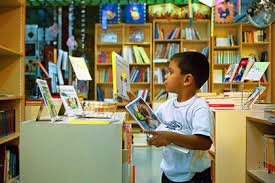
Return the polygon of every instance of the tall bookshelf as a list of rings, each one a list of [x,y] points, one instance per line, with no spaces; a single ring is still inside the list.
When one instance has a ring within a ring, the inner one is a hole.
[[[135,46],[142,47],[146,53],[151,63],[137,63],[134,58],[132,63],[130,63],[130,72],[133,68],[138,69],[141,69],[151,78],[152,66],[152,26],[150,23],[138,24],[128,24],[121,23],[117,24],[108,24],[108,30],[101,30],[101,24],[96,24],[95,27],[95,83],[94,87],[95,89],[95,94],[94,98],[99,101],[97,87],[99,87],[104,98],[113,98],[112,79],[104,80],[99,76],[106,70],[111,74],[112,67],[110,54],[113,50],[124,57],[126,57],[127,49],[132,49],[132,57],[135,58],[134,53],[133,47]],[[151,102],[151,98],[152,85],[150,81],[152,79],[144,79],[146,80],[131,82],[131,91],[135,93],[139,90],[148,90],[147,102]],[[136,30],[144,33],[144,38],[139,41],[136,41],[130,38]],[[114,42],[109,41],[103,38],[107,34],[112,34],[116,37]],[[105,55],[105,62],[99,61],[102,57],[102,51]],[[123,106],[126,104],[118,104]],[[129,61],[128,59],[125,60]]]
[[[24,77],[24,68],[25,64],[24,57],[24,38],[25,16],[25,0],[13,0],[5,1],[1,0],[0,3],[0,71],[0,108],[2,118],[3,111],[15,110],[14,116],[15,120],[15,123],[12,128],[12,130],[10,126],[7,135],[7,129],[3,134],[3,129],[1,129],[0,146],[0,157],[4,157],[5,149],[7,144],[14,144],[18,143],[19,133],[19,125],[20,121],[24,121],[25,104]],[[4,167],[4,163],[3,158],[0,158],[0,175],[3,175]],[[3,176],[0,176],[0,182],[3,182]]]
[[[220,71],[222,70],[224,74],[230,65],[234,63],[238,64],[241,58],[247,57],[251,54],[256,54],[259,58],[260,62],[263,51],[267,51],[267,60],[270,64],[267,73],[267,81],[259,83],[266,87],[266,95],[267,93],[266,101],[269,102],[271,101],[271,69],[272,65],[271,50],[271,26],[266,27],[261,29],[255,27],[248,23],[232,23],[228,24],[214,23],[214,35],[212,38],[212,62],[211,87],[211,91],[217,93],[222,93],[226,90],[242,91],[242,89],[245,91],[251,91],[260,84],[257,82],[250,82],[252,81],[242,83],[240,82],[215,82],[214,76],[214,72],[219,70]],[[249,36],[256,34],[257,31],[261,31],[264,32],[265,38],[264,40],[260,41],[245,40],[244,35],[249,33]],[[229,46],[222,46],[216,42],[216,38],[227,38],[229,34],[233,36],[234,44]]]
[[[153,101],[159,102],[160,100],[155,99],[156,95],[162,90],[165,89],[164,80],[164,76],[169,64],[168,65],[167,59],[177,52],[188,51],[194,51],[203,52],[204,48],[208,47],[209,51],[208,52],[209,54],[211,44],[210,31],[210,21],[208,20],[199,19],[193,21],[193,25],[194,26],[190,27],[189,20],[154,20],[153,23],[153,70],[152,74],[153,78],[152,80],[153,84]],[[160,69],[162,72],[162,76],[159,77],[158,74],[155,74],[154,71]],[[179,32],[174,34],[173,32],[179,30]],[[210,53],[208,57],[210,63]],[[174,52],[169,49],[175,50]],[[209,90],[209,87],[206,88]]]

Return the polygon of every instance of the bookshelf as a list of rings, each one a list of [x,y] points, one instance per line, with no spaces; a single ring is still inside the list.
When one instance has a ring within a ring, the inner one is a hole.
[[[271,25],[266,28],[257,28],[248,23],[232,23],[228,24],[214,23],[214,35],[212,38],[212,55],[211,68],[212,72],[211,77],[211,91],[215,93],[222,93],[226,90],[232,89],[236,91],[241,91],[243,86],[243,91],[251,91],[260,84],[257,82],[244,82],[244,84],[240,82],[232,82],[230,83],[218,82],[213,79],[219,77],[221,80],[230,65],[234,63],[238,64],[241,58],[247,57],[251,54],[256,54],[261,62],[263,52],[267,52],[267,60],[270,64],[267,73],[268,80],[260,83],[266,87],[266,102],[271,102],[271,69],[272,65],[271,46]],[[232,34],[233,44],[228,36]],[[227,42],[229,40],[229,45],[225,45],[224,42]],[[214,70],[217,71],[221,71],[214,74]],[[222,39],[227,37],[227,40]]]
[[[25,105],[24,76],[24,69],[25,65],[24,54],[24,38],[25,16],[25,0],[10,0],[8,1],[0,1],[0,49],[0,92],[1,96],[0,99],[0,114],[1,120],[0,129],[0,157],[5,157],[7,146],[12,144],[18,146],[19,130],[19,123],[24,120]],[[0,158],[0,182],[4,182],[4,159]]]
[[[164,81],[164,77],[167,71],[168,66],[167,59],[175,53],[185,51],[191,51],[195,50],[201,52],[207,47],[210,49],[211,42],[210,35],[210,20],[199,20],[193,20],[193,26],[190,28],[188,20],[153,20],[153,70],[152,74],[153,90],[153,101],[160,101],[156,97],[159,92],[165,89]]]
[[[247,140],[246,149],[246,182],[248,183],[261,182],[261,183],[268,182],[273,182],[275,179],[275,175],[271,173],[271,174],[267,173],[267,170],[265,170],[264,165],[265,143],[264,145],[264,134],[271,135],[275,135],[275,124],[263,119],[252,117],[247,117],[246,120],[247,126],[246,131],[247,129],[246,142]]]
[[[151,103],[151,96],[152,86],[151,82],[152,62],[152,23],[136,24],[130,24],[121,23],[117,24],[108,24],[108,30],[101,30],[101,24],[96,24],[95,27],[95,76],[94,75],[95,81],[94,87],[95,89],[95,100],[99,100],[98,93],[100,92],[97,90],[99,87],[103,98],[113,98],[112,78],[106,79],[105,73],[110,75],[112,71],[111,56],[111,52],[114,51],[123,56],[129,62],[130,68],[130,72],[134,69],[142,73],[142,77],[137,78],[131,82],[131,91],[135,93],[138,91],[148,91],[147,96],[147,102]],[[134,46],[135,48],[140,47],[145,52],[149,59],[151,63],[146,63],[142,59],[140,63],[136,60]],[[117,38],[111,39],[105,39],[104,36],[109,35]],[[123,103],[119,106],[123,107],[125,106]],[[114,42],[107,42],[111,40],[114,40]],[[101,79],[105,76],[105,80]]]

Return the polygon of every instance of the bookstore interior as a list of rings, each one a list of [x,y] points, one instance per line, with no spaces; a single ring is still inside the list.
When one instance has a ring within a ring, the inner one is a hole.
[[[275,0],[0,0],[0,183],[158,183],[191,181],[197,183],[205,182],[222,183],[275,183],[275,20]],[[203,77],[194,63],[203,59],[210,69],[203,68],[207,76],[205,82],[197,88],[197,81]],[[174,76],[174,83],[180,83],[181,90],[172,90],[170,85]],[[193,88],[195,89],[190,98],[181,99]],[[174,75],[179,70],[178,77],[183,79],[176,82]],[[200,146],[205,141],[210,142],[207,148]],[[199,98],[200,104],[190,104]],[[190,105],[190,112],[183,105]],[[198,106],[206,104],[203,110]],[[204,115],[204,111],[208,111],[208,115]],[[209,174],[203,173],[209,169]],[[175,120],[170,123],[168,119]]]

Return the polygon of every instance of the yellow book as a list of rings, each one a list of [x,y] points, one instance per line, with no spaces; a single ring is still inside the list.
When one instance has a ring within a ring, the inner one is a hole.
[[[136,61],[136,63],[141,64],[143,63],[142,58],[140,54],[139,50],[137,46],[133,46],[134,53]]]
[[[141,56],[142,56],[144,62],[148,64],[150,64],[150,60],[147,55],[143,47],[137,47]]]
[[[69,120],[68,123],[72,123],[85,124],[110,124],[110,122],[108,121],[93,121],[79,120]]]

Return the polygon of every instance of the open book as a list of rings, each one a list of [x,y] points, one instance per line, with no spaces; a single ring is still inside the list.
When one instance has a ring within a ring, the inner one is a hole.
[[[142,97],[138,97],[130,103],[125,107],[129,112],[132,116],[138,123],[143,130],[162,131],[168,131],[173,132],[180,133],[183,134],[181,132],[177,131],[161,122],[161,120],[155,114],[150,107],[143,99]],[[188,153],[189,149],[172,144],[166,146],[171,149],[179,151],[184,153]],[[149,134],[147,135],[150,139],[153,136]]]
[[[73,86],[69,85],[61,85],[60,88],[60,94],[63,105],[66,111],[66,113],[65,114],[69,116],[76,116],[90,118],[111,119],[113,115],[113,113],[111,112],[98,112],[84,111],[79,101],[79,99]]]
[[[112,56],[113,82],[113,91],[114,95],[120,97],[124,99],[129,100],[129,98],[126,92],[127,90],[130,91],[130,86],[129,67],[129,63],[123,59],[124,58],[114,52],[112,52]]]
[[[48,86],[47,82],[45,80],[37,79],[36,78],[36,83],[38,84],[43,100],[49,114],[52,122],[56,121],[61,119],[58,115],[53,102],[53,98],[52,97],[49,89]]]

